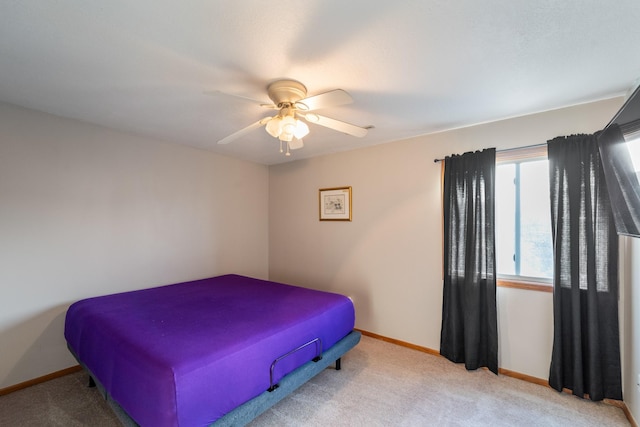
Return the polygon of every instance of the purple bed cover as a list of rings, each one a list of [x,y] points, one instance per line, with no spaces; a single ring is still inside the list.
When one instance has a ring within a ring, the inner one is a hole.
[[[104,387],[111,397],[141,426],[198,426],[212,423],[234,408],[264,392],[270,386],[270,366],[275,359],[301,345],[317,338],[321,339],[323,349],[328,349],[354,329],[355,315],[351,300],[341,295],[235,275],[227,275],[201,280],[87,299],[74,303],[67,311],[64,335],[72,352]],[[316,346],[311,345],[278,363],[274,376],[275,381],[313,358]]]

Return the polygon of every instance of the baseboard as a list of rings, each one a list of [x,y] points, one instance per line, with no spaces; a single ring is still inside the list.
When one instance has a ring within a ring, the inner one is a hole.
[[[624,402],[615,400],[613,401],[608,401],[608,399],[605,399],[605,402],[618,407],[622,409],[626,416],[629,422],[632,427],[639,427],[638,424]]]
[[[387,337],[380,335],[367,331],[356,328],[356,330],[360,331],[363,335],[394,344],[409,348],[426,353],[437,356],[441,356],[439,352],[435,350],[420,346],[414,344],[399,340]]]
[[[362,333],[362,335],[367,336],[404,347],[441,357],[443,357],[439,351],[410,343],[376,334],[371,332],[355,328]],[[551,388],[548,382],[548,380],[528,375],[502,368],[499,368],[499,373],[503,375],[539,385]],[[621,409],[630,423],[632,427],[638,427],[638,425],[624,402],[611,399],[604,399],[603,402]],[[571,393],[571,390],[563,390],[564,392]]]
[[[6,395],[44,382],[64,376],[79,371],[83,369],[78,365],[77,365],[58,371],[14,385],[6,388],[0,389],[0,396]]]
[[[548,380],[532,376],[503,368],[499,368],[498,372],[503,375],[539,385],[545,386],[546,387],[550,387],[548,381]]]

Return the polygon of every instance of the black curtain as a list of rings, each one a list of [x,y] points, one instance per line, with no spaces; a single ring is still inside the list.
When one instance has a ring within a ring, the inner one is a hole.
[[[440,353],[453,362],[464,363],[468,371],[487,366],[494,373],[498,374],[498,345],[496,299],[495,223],[495,148],[484,151],[446,157],[444,162],[444,277],[443,306]]]
[[[564,388],[572,390],[574,395],[582,397],[587,393],[594,402],[606,398],[622,400],[619,340],[618,313],[618,239],[615,228],[598,148],[597,135],[576,135],[568,137],[561,137],[548,141],[548,151],[551,199],[552,234],[554,250],[554,288],[553,299],[554,321],[554,338],[549,380],[549,384],[559,392]]]

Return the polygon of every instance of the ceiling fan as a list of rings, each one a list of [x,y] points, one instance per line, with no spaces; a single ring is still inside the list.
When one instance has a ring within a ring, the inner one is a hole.
[[[304,144],[302,138],[309,133],[309,129],[305,121],[332,129],[352,136],[361,137],[365,136],[371,127],[361,127],[345,122],[313,113],[314,110],[352,103],[352,97],[342,89],[336,89],[313,96],[307,97],[307,88],[299,81],[288,79],[281,79],[270,83],[267,88],[267,94],[273,103],[266,103],[239,95],[227,94],[236,97],[256,103],[263,107],[278,110],[277,115],[265,117],[234,133],[218,141],[217,144],[227,144],[264,125],[267,133],[280,140],[280,151],[289,156],[291,150],[302,148]],[[226,94],[220,91],[206,91],[207,94]],[[282,146],[284,142],[287,150]]]

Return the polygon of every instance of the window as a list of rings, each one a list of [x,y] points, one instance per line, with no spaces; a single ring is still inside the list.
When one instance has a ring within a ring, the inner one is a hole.
[[[551,231],[548,164],[545,146],[497,152],[496,179],[496,257],[498,280],[507,284],[522,283],[542,284],[545,288],[551,283],[553,276],[553,255]]]

